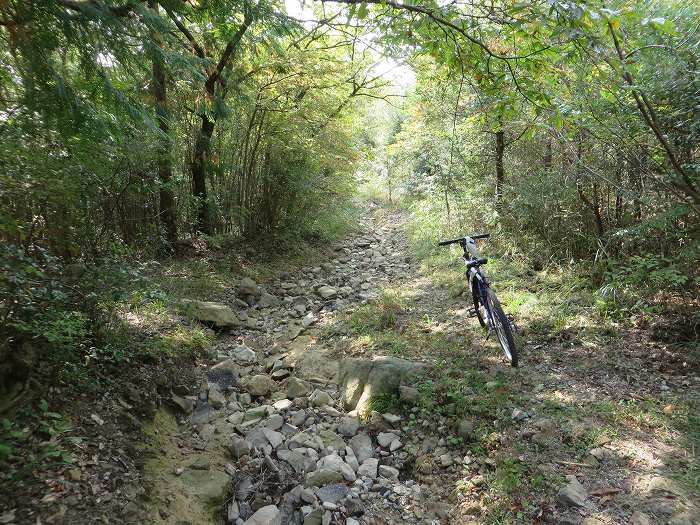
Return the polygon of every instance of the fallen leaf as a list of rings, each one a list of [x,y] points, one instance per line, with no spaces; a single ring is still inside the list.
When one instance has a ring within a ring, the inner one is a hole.
[[[99,416],[95,414],[91,414],[90,418],[96,423],[101,426],[104,425],[105,422]]]

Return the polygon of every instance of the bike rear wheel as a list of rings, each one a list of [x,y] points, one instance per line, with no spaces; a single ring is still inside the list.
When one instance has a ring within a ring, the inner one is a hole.
[[[487,300],[493,323],[493,327],[498,339],[500,345],[509,361],[513,367],[517,367],[519,356],[512,331],[510,321],[504,312],[494,292],[490,288],[487,292]]]

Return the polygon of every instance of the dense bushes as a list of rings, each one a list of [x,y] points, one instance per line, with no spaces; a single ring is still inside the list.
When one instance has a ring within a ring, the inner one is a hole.
[[[351,177],[355,155],[351,149],[350,100],[375,89],[358,78],[368,64],[344,61],[345,50],[332,35],[320,36],[306,30],[271,3],[151,7],[128,3],[122,8],[106,5],[40,2],[41,8],[27,13],[23,1],[9,9],[0,30],[5,36],[1,48],[0,185],[0,239],[28,249],[36,244],[67,260],[101,256],[128,248],[135,253],[155,255],[177,248],[177,240],[200,234],[240,237],[293,231],[297,235],[324,233],[318,227],[352,191]],[[182,39],[192,40],[192,49],[182,46]]]
[[[291,249],[300,240],[338,236],[349,223],[350,206],[343,205],[353,195],[352,99],[375,89],[359,78],[369,65],[360,60],[348,61],[336,35],[318,35],[293,20],[276,4],[268,2],[194,5],[189,4],[56,2],[42,0],[34,3],[16,2],[5,7],[0,25],[0,257],[3,272],[0,278],[0,362],[10,362],[5,379],[23,379],[29,369],[48,363],[57,370],[107,364],[175,346],[202,347],[201,334],[158,333],[142,339],[114,313],[129,301],[128,294],[139,283],[138,262],[180,251],[189,255],[207,245],[238,250],[248,241],[264,242],[278,238],[277,251]],[[142,297],[152,310],[158,301]]]
[[[519,60],[520,74],[515,68],[490,75],[464,68],[455,76],[455,66],[438,55],[415,62],[419,80],[404,109],[385,109],[389,122],[377,136],[377,151],[371,167],[388,187],[399,188],[414,210],[417,236],[426,240],[485,230],[493,232],[493,246],[503,256],[526,258],[535,270],[551,264],[574,265],[615,309],[627,312],[669,301],[667,293],[679,294],[671,303],[692,301],[697,292],[700,255],[699,145],[697,103],[697,47],[689,44],[696,20],[688,7],[674,1],[635,7],[615,5],[599,13],[594,7],[557,4],[558,22],[570,25],[570,47],[550,49],[551,56]]]

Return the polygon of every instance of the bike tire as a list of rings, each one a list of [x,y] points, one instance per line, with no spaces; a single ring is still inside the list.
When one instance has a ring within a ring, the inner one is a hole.
[[[480,298],[479,289],[479,285],[476,281],[476,279],[474,279],[471,284],[472,299],[477,318],[479,322],[482,327],[486,327],[487,325],[483,315],[482,315]]]
[[[513,367],[518,367],[519,355],[513,334],[511,329],[511,325],[510,321],[504,312],[494,292],[490,288],[487,292],[487,299],[495,325],[494,330],[500,345],[509,361]]]

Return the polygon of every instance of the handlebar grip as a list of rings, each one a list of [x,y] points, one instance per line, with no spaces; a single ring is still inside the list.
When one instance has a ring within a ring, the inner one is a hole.
[[[459,243],[464,241],[464,238],[458,238],[456,239],[441,241],[438,243],[438,246],[444,246],[456,243]]]
[[[450,240],[446,240],[438,242],[438,246],[444,246],[457,243],[462,243],[466,241],[466,237],[462,237]],[[480,234],[468,236],[470,238],[475,240],[478,239],[484,239],[490,237],[490,233],[486,233],[484,234]]]

